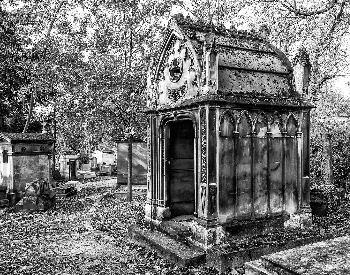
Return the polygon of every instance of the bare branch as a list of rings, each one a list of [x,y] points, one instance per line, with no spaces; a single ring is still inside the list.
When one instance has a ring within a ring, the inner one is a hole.
[[[307,17],[310,16],[319,15],[324,13],[327,12],[335,7],[338,2],[338,0],[331,0],[326,6],[326,7],[311,11],[305,11],[301,10],[296,7],[296,1],[294,1],[294,5],[284,1],[285,0],[282,0],[278,1],[280,5],[287,9],[289,11],[299,16]],[[264,2],[277,2],[273,0],[269,1],[268,0]],[[343,0],[342,5],[344,2]]]

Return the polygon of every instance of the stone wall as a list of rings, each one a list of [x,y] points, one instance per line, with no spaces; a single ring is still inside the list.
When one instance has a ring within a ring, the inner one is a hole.
[[[13,169],[14,185],[13,187],[15,192],[24,191],[26,183],[30,182],[36,179],[48,179],[50,174],[49,171],[50,168],[48,155],[16,155],[12,156],[13,158]]]

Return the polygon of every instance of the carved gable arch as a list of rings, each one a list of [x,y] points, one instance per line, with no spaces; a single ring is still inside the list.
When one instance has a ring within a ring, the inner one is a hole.
[[[149,89],[149,93],[156,94],[152,97],[158,101],[156,105],[175,105],[183,100],[192,98],[198,95],[201,85],[200,80],[201,78],[202,68],[199,61],[199,57],[192,40],[188,37],[184,31],[177,25],[176,21],[172,19],[169,23],[168,27],[168,31],[161,49],[160,54],[155,63],[151,72],[153,76],[149,77],[151,83],[148,84]]]
[[[253,127],[255,134],[259,137],[265,137],[267,133],[268,129],[268,118],[265,113],[261,111],[262,112],[259,112],[255,119],[254,124],[254,129]]]
[[[282,133],[284,130],[283,125],[283,121],[282,117],[280,113],[276,111],[271,115],[269,123],[269,132],[270,132],[272,137],[282,137]]]
[[[237,121],[237,132],[239,132],[239,136],[247,136],[251,135],[253,127],[253,121],[248,111],[245,110],[241,112],[239,117]]]
[[[286,132],[288,136],[296,136],[296,135],[298,131],[299,125],[298,120],[293,113],[290,113],[287,117],[285,121],[285,132]]]

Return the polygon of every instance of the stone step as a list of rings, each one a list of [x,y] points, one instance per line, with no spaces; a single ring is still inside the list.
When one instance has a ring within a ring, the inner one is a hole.
[[[260,259],[255,261],[245,263],[245,275],[291,275],[300,274],[293,271],[285,269],[279,266],[269,262],[264,259]]]
[[[162,256],[173,262],[183,266],[194,265],[204,263],[206,259],[206,253],[201,249],[195,246],[191,245],[185,244],[168,236],[163,233],[156,230],[141,229],[138,225],[134,225],[129,228],[129,235],[132,239],[134,241],[141,245],[149,248],[154,249]]]
[[[167,234],[171,237],[175,239],[185,239],[193,235],[191,228],[183,223],[175,221],[170,221],[163,221],[159,226],[159,230],[162,232]]]
[[[245,266],[245,275],[272,275],[273,273],[265,268],[265,267],[262,260],[260,259],[255,261],[246,263]]]

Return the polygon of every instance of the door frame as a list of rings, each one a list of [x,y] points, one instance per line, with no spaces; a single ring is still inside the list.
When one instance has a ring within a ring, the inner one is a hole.
[[[170,146],[169,137],[169,122],[173,122],[186,121],[191,121],[194,129],[194,150],[193,154],[194,160],[194,212],[193,214],[196,218],[198,214],[198,191],[199,189],[198,180],[198,124],[196,118],[192,112],[186,111],[179,112],[174,112],[164,115],[160,123],[159,133],[160,141],[160,149],[161,155],[160,162],[161,176],[165,192],[165,203],[166,207],[170,207],[170,191],[169,164],[168,160],[169,156],[169,144]]]

